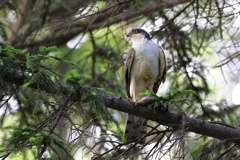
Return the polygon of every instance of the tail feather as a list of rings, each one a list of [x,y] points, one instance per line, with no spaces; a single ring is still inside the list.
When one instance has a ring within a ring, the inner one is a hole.
[[[125,132],[125,136],[128,142],[129,141],[130,141],[138,139],[142,137],[146,134],[147,130],[147,120],[142,118],[137,117],[130,114],[128,114],[127,124],[126,125]],[[142,144],[144,144],[146,142],[146,138],[142,138],[139,143]]]

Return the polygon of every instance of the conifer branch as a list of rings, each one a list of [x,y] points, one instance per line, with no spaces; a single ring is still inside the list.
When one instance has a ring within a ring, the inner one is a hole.
[[[178,129],[184,130],[186,132],[192,132],[203,135],[216,138],[221,140],[225,140],[227,142],[232,142],[236,144],[240,144],[240,130],[236,128],[232,127],[226,126],[212,122],[205,121],[189,118],[183,114],[179,115],[171,113],[167,111],[157,111],[149,108],[145,106],[139,105],[136,106],[133,102],[117,97],[113,97],[103,93],[97,92],[97,96],[101,98],[107,108],[111,108],[120,111],[124,112],[150,120],[157,122],[160,124],[164,125]],[[73,87],[68,85],[62,84],[55,84],[55,89],[49,86],[46,82],[42,81],[36,81],[29,85],[29,87],[47,92],[48,93],[57,94],[56,89],[60,90],[62,94],[70,94]],[[13,83],[19,85],[23,85],[27,77],[23,73],[19,73],[5,74],[2,79],[7,82]],[[80,93],[73,98],[74,102],[79,100],[79,95],[81,95],[81,90]],[[181,125],[184,120],[184,129],[182,125]],[[0,73],[1,75],[1,70]]]

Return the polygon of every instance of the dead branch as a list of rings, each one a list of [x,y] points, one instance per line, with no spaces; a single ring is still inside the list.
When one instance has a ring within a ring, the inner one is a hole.
[[[60,45],[67,42],[69,40],[80,33],[88,31],[93,31],[93,30],[101,28],[110,26],[119,22],[128,20],[132,18],[144,15],[151,12],[151,13],[158,12],[164,9],[171,8],[177,5],[182,4],[189,2],[191,2],[191,0],[171,0],[167,2],[159,2],[158,4],[143,8],[139,10],[128,13],[126,13],[111,19],[101,20],[100,22],[96,20],[90,26],[87,22],[87,24],[81,24],[81,26],[76,27],[66,32],[56,35],[51,35],[47,37],[40,41],[14,45],[14,47],[19,48],[34,47],[42,45],[43,46],[47,46]],[[102,18],[102,16],[98,17]]]

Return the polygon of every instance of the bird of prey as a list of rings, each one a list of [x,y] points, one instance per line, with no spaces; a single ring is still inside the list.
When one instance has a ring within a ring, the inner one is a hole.
[[[132,47],[128,53],[126,58],[124,71],[125,77],[125,87],[127,94],[128,99],[132,100],[135,104],[141,102],[145,95],[139,95],[139,93],[144,92],[148,90],[156,94],[161,83],[165,82],[166,72],[166,63],[165,56],[163,52],[160,47],[151,40],[149,33],[142,29],[137,28],[130,31],[126,36],[130,38],[132,42]],[[128,114],[128,118],[125,130],[125,136],[128,142],[129,141],[141,138],[141,141],[140,140],[139,144],[145,144],[146,138],[142,138],[146,134],[147,130],[147,122],[145,119],[141,118]]]

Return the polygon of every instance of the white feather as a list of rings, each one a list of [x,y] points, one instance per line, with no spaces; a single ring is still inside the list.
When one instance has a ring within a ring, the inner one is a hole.
[[[157,79],[159,72],[159,48],[154,42],[150,40],[143,39],[140,41],[133,40],[133,46],[132,46],[135,50],[134,62],[132,63],[130,89],[130,94],[132,98],[134,101],[139,100],[144,96],[137,95],[140,93],[152,88]]]

